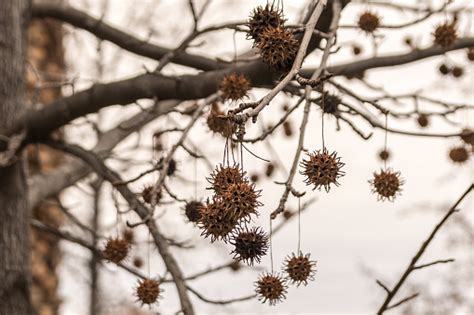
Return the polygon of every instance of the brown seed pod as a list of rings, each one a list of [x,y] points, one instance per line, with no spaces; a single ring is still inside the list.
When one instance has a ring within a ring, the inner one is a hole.
[[[427,115],[425,114],[420,114],[417,119],[417,122],[420,127],[424,128],[428,126],[429,124],[429,120]]]
[[[331,183],[339,187],[339,184],[337,180],[346,173],[340,169],[346,164],[340,162],[340,157],[338,157],[336,152],[329,154],[326,148],[322,150],[314,151],[312,154],[308,154],[309,160],[303,160],[300,165],[305,169],[300,173],[306,176],[305,183],[308,185],[314,185],[313,190],[317,189],[320,190],[323,186],[327,192],[329,192]]]
[[[469,153],[467,149],[463,146],[453,147],[449,152],[449,156],[450,158],[453,162],[461,164],[465,162],[469,159]]]
[[[463,142],[472,146],[474,146],[474,130],[469,128],[466,128],[462,129],[462,133],[461,136],[460,136]]]
[[[352,51],[354,55],[359,55],[362,51],[362,50],[361,46],[357,45],[353,45],[352,47]]]
[[[158,280],[150,279],[143,279],[138,281],[138,285],[137,285],[135,294],[137,298],[137,301],[142,303],[142,305],[146,304],[151,305],[157,303],[159,298],[162,291],[160,287],[160,283]]]
[[[198,201],[189,201],[191,202],[186,202],[186,204],[184,210],[185,214],[187,218],[190,222],[197,223],[201,217],[200,210],[204,205],[202,202]]]
[[[226,115],[221,111],[216,103],[212,103],[211,110],[208,116],[206,121],[208,126],[210,130],[221,135],[226,138],[232,136],[237,130],[237,126],[230,117]]]
[[[240,228],[235,231],[232,236],[230,240],[230,244],[234,245],[234,249],[230,254],[234,254],[233,258],[239,261],[243,261],[247,264],[252,266],[255,262],[260,263],[262,257],[267,254],[268,246],[268,237],[261,227],[253,227],[252,229],[244,228]]]
[[[303,255],[301,251],[297,255],[294,253],[287,257],[284,264],[284,270],[293,284],[295,284],[298,286],[302,284],[306,286],[308,282],[313,280],[316,272],[316,261],[310,260],[310,254]]]
[[[283,216],[285,220],[289,220],[294,214],[291,210],[284,210],[283,215]]]
[[[144,202],[151,205],[153,201],[158,204],[160,201],[162,197],[162,193],[161,190],[156,191],[155,198],[155,200],[153,200],[153,194],[154,186],[155,185],[151,184],[144,187],[141,193],[141,196]]]
[[[292,66],[299,47],[299,42],[294,36],[292,32],[281,27],[276,28],[268,28],[263,31],[257,44],[255,45],[259,48],[261,57],[263,61],[276,70],[283,71],[288,71]]]
[[[292,126],[290,121],[285,121],[283,124],[283,129],[285,136],[290,137],[294,134],[293,133]]]
[[[342,101],[337,95],[329,94],[328,92],[324,92],[322,96],[321,97],[321,107],[324,112],[328,114],[337,115],[339,111],[338,108]]]
[[[443,24],[441,24],[436,27],[434,34],[434,43],[442,47],[443,48],[447,48],[453,45],[454,43],[457,39],[458,38],[456,24],[454,23],[450,23],[446,22]]]
[[[229,266],[232,271],[236,272],[240,270],[241,269],[241,265],[238,261],[234,261],[229,265],[231,266]]]
[[[258,201],[261,191],[259,190],[255,190],[255,184],[246,182],[241,182],[229,185],[226,192],[223,196],[223,200],[226,211],[227,214],[236,220],[242,220],[248,222],[250,221],[252,215],[258,215],[257,208],[263,205]]]
[[[118,264],[126,259],[129,253],[130,249],[130,243],[125,239],[116,237],[118,238],[109,238],[102,253],[105,260]]]
[[[385,200],[393,201],[398,193],[399,195],[401,191],[401,187],[404,183],[403,179],[400,178],[400,172],[395,172],[390,169],[381,170],[379,173],[374,172],[374,178],[368,182],[372,185],[372,192],[378,194],[378,200],[386,201]]]
[[[256,173],[255,173],[250,176],[250,180],[255,183],[259,181],[259,175]]]
[[[271,177],[275,169],[275,165],[272,163],[268,163],[266,167],[265,175],[268,177]]]
[[[438,69],[441,74],[446,75],[450,73],[451,71],[451,69],[445,64],[441,64]]]
[[[381,151],[380,149],[379,155],[379,159],[383,161],[388,161],[390,158],[390,151],[383,149]]]
[[[219,90],[222,94],[222,98],[225,100],[229,99],[232,100],[238,100],[243,98],[247,96],[247,92],[251,89],[251,83],[249,79],[243,74],[231,73],[232,74],[225,75],[219,84]]]
[[[464,73],[464,69],[462,67],[458,66],[454,66],[451,71],[452,75],[456,78],[462,77]]]
[[[135,257],[133,260],[133,264],[136,268],[140,268],[143,267],[144,264],[143,259],[142,259],[139,257]]]
[[[174,175],[177,169],[177,162],[173,159],[172,158],[169,162],[169,163],[167,171],[167,175],[170,176]],[[165,158],[161,157],[158,162],[157,165],[157,169],[162,170],[163,168],[164,159]]]
[[[261,275],[255,283],[256,289],[256,293],[259,299],[262,303],[266,303],[268,301],[270,305],[274,305],[286,299],[287,285],[285,281],[279,274],[275,273],[268,273],[268,272]]]
[[[236,164],[233,166],[224,166],[221,164],[216,167],[216,168],[207,180],[212,186],[207,189],[211,189],[214,191],[215,195],[220,196],[224,195],[230,185],[238,183],[247,182],[245,176],[245,172],[242,171],[238,164]]]
[[[247,26],[249,29],[247,32],[247,39],[252,39],[256,42],[258,42],[261,34],[265,29],[270,28],[276,28],[284,26],[285,19],[283,18],[282,11],[275,8],[271,5],[267,4],[265,7],[259,6],[253,10],[252,14],[247,22]]]
[[[205,237],[205,238],[210,237],[211,242],[215,242],[217,240],[221,240],[227,242],[231,233],[238,224],[237,220],[233,217],[227,214],[225,210],[225,206],[222,200],[218,198],[214,198],[212,202],[208,202],[202,207],[200,212],[201,216],[198,222],[198,226],[202,229],[201,235]]]
[[[134,239],[134,234],[133,230],[129,229],[125,229],[127,230],[124,230],[122,234],[124,239],[128,241],[129,243],[133,243]]]
[[[474,48],[469,48],[467,52],[467,57],[469,61],[474,61]]]
[[[380,17],[375,13],[368,11],[366,11],[360,15],[358,21],[358,25],[360,29],[367,33],[373,33],[380,25]]]
[[[409,36],[408,36],[404,38],[404,42],[406,45],[411,47],[413,43],[413,39]]]

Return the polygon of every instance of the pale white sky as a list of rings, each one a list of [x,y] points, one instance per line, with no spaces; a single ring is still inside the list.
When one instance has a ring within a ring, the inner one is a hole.
[[[374,276],[392,286],[441,215],[431,210],[453,203],[474,178],[473,161],[463,166],[452,165],[447,158],[447,150],[460,142],[456,139],[437,139],[388,135],[388,145],[394,156],[388,165],[401,172],[405,182],[403,193],[394,203],[377,201],[376,195],[371,194],[368,182],[373,172],[383,167],[375,156],[383,145],[384,134],[378,129],[369,141],[363,140],[344,124],[338,132],[334,120],[328,117],[325,121],[326,146],[331,150],[336,150],[344,163],[346,175],[340,180],[341,185],[327,193],[307,190],[299,174],[295,179],[295,189],[308,191],[302,202],[316,196],[317,200],[302,216],[302,250],[318,261],[316,280],[305,287],[291,288],[286,301],[274,307],[260,304],[256,299],[227,306],[206,304],[192,296],[197,312],[203,314],[253,314],[260,313],[283,314],[373,314],[384,298],[384,292],[375,283]],[[466,74],[462,79],[442,78],[436,70],[445,57],[430,58],[418,63],[385,69],[377,69],[366,73],[368,81],[393,93],[409,93],[423,88],[429,96],[452,102],[473,103],[474,65],[468,64],[464,51],[449,54],[445,60],[464,65]],[[176,38],[183,38],[192,24],[187,10],[175,9],[181,1],[147,1],[111,0],[106,20],[134,34],[146,35],[149,25],[139,22],[149,14],[155,34],[152,41],[169,46],[176,45]],[[201,239],[197,228],[185,223],[178,207],[169,206],[158,224],[166,234],[181,240],[191,239],[197,249],[175,252],[184,274],[188,275],[229,260],[230,246],[208,245],[208,241]],[[64,243],[61,291],[64,301],[60,312],[65,315],[87,314],[88,309],[88,254],[76,246]],[[259,271],[248,269],[235,274],[230,271],[222,271],[189,283],[194,288],[211,299],[225,299],[251,294]],[[79,76],[79,87],[87,87],[97,76],[94,66],[96,44],[90,34],[76,30],[67,39],[67,53],[72,76]],[[155,62],[126,53],[116,60],[117,49],[113,44],[104,43],[105,72],[101,80],[105,82],[143,72],[143,65],[152,68]],[[133,302],[134,278],[108,264],[102,272],[103,289],[108,306],[128,305]],[[421,48],[430,45],[432,28],[443,20],[433,18],[415,27],[402,31],[385,31],[380,53],[408,51],[402,42],[406,34],[412,35]],[[246,19],[253,6],[266,1],[213,1],[202,26]],[[279,270],[284,257],[297,249],[297,223],[295,219],[273,238],[274,268]],[[193,132],[193,143],[207,152],[212,163],[220,163],[224,140],[207,133],[205,122],[201,119]],[[178,152],[179,178],[171,179],[170,184],[181,197],[192,198],[194,189],[190,182],[194,177],[193,161],[182,152]],[[263,190],[261,216],[254,224],[261,224],[268,232],[268,216],[277,206],[283,188],[267,180],[257,184]],[[232,31],[212,33],[202,46],[192,51],[233,56]],[[270,140],[286,169],[290,168],[297,139],[287,139],[279,129]],[[62,197],[66,205],[73,205],[74,212],[87,222],[92,204],[78,188],[72,188]],[[433,244],[422,262],[453,257],[460,259],[455,264],[466,264],[470,261],[442,244],[448,227]],[[321,148],[321,112],[317,109],[311,112],[305,147],[312,150]],[[367,52],[359,58],[370,57],[370,39],[359,31],[345,29],[338,33],[339,44],[357,41]],[[113,127],[119,118],[125,118],[136,112],[137,108],[114,107],[103,111],[103,130]],[[177,310],[179,306],[174,286],[167,283],[158,310],[168,315]],[[210,196],[205,178],[210,173],[205,164],[198,163],[198,196],[202,198]],[[128,149],[137,139],[136,135],[118,150],[133,158],[149,162],[152,155],[144,150],[136,151]],[[409,281],[427,282],[436,274],[449,271],[448,266],[437,266],[415,274]],[[367,5],[352,4],[344,10],[341,24],[352,24]],[[172,120],[161,118],[144,130],[141,140],[149,145],[153,131],[171,126]],[[380,10],[384,23],[395,24],[412,19],[413,15]],[[86,129],[71,128],[68,133],[73,141],[86,145],[94,144]],[[284,99],[280,98],[264,111],[262,119],[267,123],[277,120],[281,113],[280,104]],[[115,219],[114,206],[109,200],[103,202],[103,225],[110,227]],[[330,65],[355,60],[348,45],[330,59]],[[265,163],[245,153],[244,165],[248,173],[264,169]],[[285,1],[285,12],[290,21],[294,21],[302,1]],[[337,78],[339,82],[364,95],[373,95],[358,82]],[[439,120],[434,120],[426,132],[459,130]],[[468,219],[474,219],[473,196],[465,200],[461,209]],[[152,251],[152,274],[164,274],[161,259]],[[458,123],[473,125],[473,115],[463,111],[453,117]],[[268,159],[276,159],[262,143],[251,147],[254,152]],[[390,125],[407,130],[419,130],[413,121],[401,123],[391,120]],[[243,34],[237,34],[237,49],[242,52],[251,46]],[[147,165],[128,168],[123,177],[129,178],[146,169]],[[290,117],[295,132],[302,116],[300,109]],[[462,34],[473,36],[474,29],[461,19]],[[182,73],[183,67],[172,65],[166,69],[171,73]],[[151,177],[132,186],[137,190],[157,177]],[[283,181],[287,176],[280,168],[274,180]],[[86,1],[69,1],[79,8],[88,7]],[[372,131],[366,123],[356,120],[362,131]],[[304,65],[314,65],[319,58],[311,56]],[[254,90],[251,97],[256,100],[265,90]],[[98,2],[89,11],[100,16]],[[137,17],[135,23],[127,24],[129,13]],[[265,256],[260,267],[269,268],[269,259]],[[146,231],[138,230],[140,239],[146,241]],[[147,246],[142,246],[136,252],[143,257]],[[289,204],[294,210],[298,201],[290,198]],[[104,229],[101,234],[109,236],[113,229]],[[165,142],[171,145],[176,136],[170,136]],[[258,132],[258,125],[254,125],[248,133]],[[402,291],[398,297],[402,298],[408,292]],[[375,275],[371,276],[365,272],[369,269]],[[167,33],[171,24],[172,35]],[[109,186],[105,194],[110,197]]]

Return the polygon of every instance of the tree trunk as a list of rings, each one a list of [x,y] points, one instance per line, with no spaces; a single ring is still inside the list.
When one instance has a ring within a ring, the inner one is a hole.
[[[30,292],[29,229],[29,214],[27,204],[27,193],[23,162],[20,156],[13,164],[6,167],[0,167],[0,315],[31,315]],[[24,100],[24,55],[26,22],[29,5],[27,0],[1,0],[0,5],[0,134],[4,133],[7,128],[27,109]]]

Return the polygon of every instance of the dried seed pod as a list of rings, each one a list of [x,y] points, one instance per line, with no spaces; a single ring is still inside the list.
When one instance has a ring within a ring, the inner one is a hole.
[[[236,272],[240,270],[241,268],[241,266],[239,262],[238,261],[234,261],[230,264],[229,268],[230,267],[232,271]]]
[[[328,92],[324,92],[322,96],[321,97],[321,107],[324,112],[328,114],[337,115],[339,111],[338,108],[342,101],[337,95],[329,94]]]
[[[138,281],[138,285],[137,285],[135,294],[137,297],[137,301],[142,303],[142,305],[146,304],[151,305],[157,303],[159,298],[162,291],[160,287],[160,283],[158,280],[150,279],[143,279]]]
[[[450,158],[453,162],[461,164],[465,162],[469,159],[469,153],[467,149],[463,146],[453,147],[449,152],[449,156]]]
[[[261,57],[263,61],[273,68],[280,71],[288,71],[292,66],[296,56],[300,44],[291,31],[279,27],[277,28],[266,28],[261,34],[260,39],[256,45],[259,48]]]
[[[169,162],[169,163],[167,171],[167,175],[170,176],[174,175],[177,169],[177,162],[173,159],[172,158]],[[164,159],[165,158],[161,157],[158,162],[157,165],[157,169],[162,170],[163,168]]]
[[[367,33],[373,33],[380,25],[380,17],[375,13],[368,11],[366,11],[360,15],[358,21],[358,25],[360,29]]]
[[[282,11],[275,8],[271,5],[267,4],[265,7],[259,6],[254,9],[247,23],[249,29],[247,32],[247,39],[252,39],[256,42],[258,42],[260,38],[260,34],[267,28],[276,28],[284,26],[285,19],[283,18]]]
[[[227,214],[225,210],[225,206],[222,200],[218,198],[214,198],[212,202],[208,202],[202,207],[200,212],[201,216],[198,222],[199,227],[202,229],[201,235],[205,237],[210,237],[212,243],[217,240],[221,240],[227,242],[231,233],[238,224],[237,220],[233,217]]]
[[[452,46],[457,39],[458,38],[456,24],[454,23],[450,23],[446,22],[446,23],[438,25],[435,30],[434,35],[434,43],[442,47],[443,48],[447,48]]]
[[[143,259],[142,259],[139,257],[135,257],[133,260],[133,264],[136,268],[140,268],[143,267],[144,264]]]
[[[382,170],[378,173],[374,172],[374,178],[368,182],[372,185],[372,192],[378,194],[378,200],[386,201],[385,200],[393,201],[398,193],[399,195],[401,191],[401,187],[404,183],[403,179],[400,178],[400,172],[395,172],[389,168],[389,169]]]
[[[154,186],[155,185],[151,184],[144,187],[141,193],[141,196],[144,202],[151,205],[154,201],[157,205],[159,203],[162,197],[162,193],[161,190],[157,190],[155,194],[155,198],[153,198],[153,194]]]
[[[460,136],[463,142],[472,146],[474,146],[474,130],[469,128],[466,128],[462,129],[462,133],[461,136]]]
[[[304,169],[301,174],[306,176],[305,183],[308,185],[314,185],[313,190],[317,189],[320,190],[323,186],[327,192],[329,192],[331,183],[339,187],[339,184],[337,180],[345,174],[341,169],[345,164],[340,161],[340,157],[338,157],[336,152],[329,154],[327,149],[325,148],[322,150],[315,151],[311,154],[308,154],[309,160],[302,160],[301,165]]]
[[[206,121],[208,126],[210,130],[221,135],[226,138],[232,136],[237,130],[237,124],[235,124],[231,118],[226,115],[221,111],[216,103],[212,103],[211,110],[208,116]]]
[[[474,61],[474,48],[469,48],[467,52],[467,56],[468,60],[473,61]]]
[[[197,223],[201,217],[200,210],[204,205],[202,202],[198,201],[191,201],[186,203],[184,210],[185,214],[187,218],[190,222]]]
[[[255,283],[256,291],[258,298],[262,303],[266,303],[268,301],[270,305],[274,305],[286,299],[287,285],[285,281],[279,274],[275,273],[263,273]]]
[[[255,184],[246,182],[242,182],[229,185],[226,192],[223,196],[223,200],[227,215],[228,215],[237,220],[250,221],[252,215],[257,215],[258,213],[257,208],[263,205],[258,201],[261,191],[259,190],[255,190]]]
[[[252,229],[244,228],[240,228],[234,232],[230,240],[230,244],[234,245],[234,249],[230,254],[234,254],[233,258],[239,261],[243,261],[249,265],[253,265],[255,262],[260,263],[262,257],[267,254],[268,246],[268,237],[261,227],[253,227]]]
[[[265,173],[267,177],[271,177],[275,169],[275,165],[272,163],[268,163],[266,169]]]
[[[427,115],[425,114],[420,114],[417,119],[417,122],[420,127],[424,128],[428,126],[429,124],[429,120]]]
[[[411,47],[413,43],[413,41],[412,37],[408,36],[404,38],[404,42],[406,45]]]
[[[238,164],[231,166],[224,166],[221,164],[216,167],[216,168],[207,180],[211,185],[211,187],[207,189],[212,189],[216,195],[220,196],[224,195],[230,185],[238,183],[247,182],[244,171],[243,173]]]
[[[361,46],[357,45],[353,45],[352,47],[352,51],[354,55],[359,55],[362,51],[362,50]]]
[[[290,137],[294,134],[293,133],[292,126],[290,121],[285,121],[283,124],[283,128],[285,136]]]
[[[378,158],[379,156],[380,160],[384,161],[388,161],[389,160],[391,156],[390,151],[386,150],[387,149],[383,149],[378,153]]]
[[[255,173],[251,175],[250,178],[251,181],[254,182],[254,183],[259,181],[259,175]]]
[[[129,243],[133,243],[134,239],[134,234],[133,230],[129,229],[125,229],[127,230],[124,230],[122,234],[124,239],[128,241]]]
[[[283,215],[283,216],[285,220],[289,220],[294,214],[291,210],[284,210]]]
[[[464,73],[464,69],[462,67],[458,66],[454,66],[451,71],[452,75],[456,78],[462,77]]]
[[[126,259],[129,253],[130,249],[130,243],[125,239],[116,237],[118,238],[109,238],[102,253],[105,260],[118,264]]]
[[[441,74],[446,75],[450,73],[451,71],[451,69],[445,64],[441,64],[438,69]]]
[[[222,99],[238,100],[243,98],[247,96],[247,92],[251,89],[251,82],[246,76],[242,74],[233,73],[231,74],[225,75],[219,84],[219,90],[222,94]]]
[[[303,255],[301,251],[297,255],[294,253],[287,257],[284,264],[284,270],[293,284],[295,284],[298,286],[302,284],[306,286],[308,282],[313,280],[316,272],[316,262],[311,260],[310,259],[310,254]]]

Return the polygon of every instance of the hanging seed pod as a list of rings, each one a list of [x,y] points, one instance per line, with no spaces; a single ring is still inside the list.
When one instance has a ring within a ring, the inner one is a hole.
[[[474,130],[469,128],[466,128],[462,129],[461,139],[463,142],[472,146],[474,146]]]
[[[259,41],[256,46],[260,51],[260,55],[263,61],[276,70],[281,71],[288,71],[292,66],[296,56],[299,46],[299,42],[294,36],[292,32],[280,27],[278,28],[266,28],[261,34]]]
[[[420,114],[417,119],[417,122],[420,127],[424,128],[428,126],[429,124],[429,120],[427,115],[425,114]]]
[[[143,259],[142,259],[139,257],[135,257],[133,260],[133,265],[137,268],[142,268],[144,264]]]
[[[104,259],[110,262],[116,263],[116,264],[120,263],[126,259],[129,253],[130,249],[130,243],[126,239],[120,238],[109,238],[102,253]]]
[[[308,282],[313,280],[316,272],[316,262],[311,260],[310,259],[310,254],[303,255],[301,251],[297,255],[294,253],[287,257],[284,264],[284,271],[288,276],[292,284],[296,284],[298,286],[302,284],[306,286]]]
[[[247,39],[254,39],[255,43],[259,41],[261,33],[268,28],[276,28],[284,26],[285,19],[283,18],[282,11],[275,8],[271,5],[267,4],[265,7],[259,6],[253,10],[252,14],[247,22],[247,26],[249,29],[247,32]]]
[[[380,17],[375,13],[367,11],[367,12],[362,13],[359,17],[358,21],[358,25],[360,29],[367,33],[373,33],[380,25]]]
[[[374,178],[368,182],[372,185],[372,192],[378,194],[378,200],[386,201],[384,200],[394,201],[397,194],[400,194],[402,186],[404,182],[400,177],[400,172],[395,172],[390,169],[381,170],[379,173],[374,172]]]
[[[251,182],[254,182],[255,183],[259,181],[259,175],[256,173],[255,173],[251,175],[250,178]]]
[[[237,126],[230,117],[226,116],[221,110],[220,112],[218,105],[214,102],[211,107],[211,110],[208,116],[206,121],[208,126],[210,130],[221,135],[225,138],[229,138],[231,136],[237,131]]]
[[[217,240],[221,240],[227,242],[232,231],[236,228],[238,223],[235,218],[227,214],[225,210],[225,206],[222,200],[218,198],[214,198],[212,202],[208,202],[201,208],[200,212],[201,216],[198,221],[198,225],[202,230],[201,235],[206,238],[210,238],[211,242],[215,242]]]
[[[442,75],[446,75],[450,73],[451,71],[451,69],[445,64],[441,64],[438,69],[439,71]]]
[[[458,66],[454,66],[452,69],[451,74],[452,72],[453,77],[458,78],[462,77],[464,73],[464,69],[462,67]]]
[[[211,187],[207,189],[212,189],[217,196],[223,196],[227,190],[230,185],[240,183],[247,182],[247,179],[245,177],[245,172],[242,171],[237,163],[233,166],[224,166],[221,164],[216,167],[216,168],[207,180],[211,185]]]
[[[463,164],[464,163],[469,159],[469,153],[467,149],[463,146],[453,147],[449,152],[449,156],[451,160],[455,163]]]
[[[260,302],[264,303],[269,302],[270,305],[274,305],[286,299],[287,285],[285,281],[279,274],[275,273],[263,273],[255,283],[256,289],[256,293]]]
[[[232,100],[239,100],[247,96],[247,92],[251,89],[251,82],[246,76],[242,74],[232,73],[233,74],[225,75],[219,84],[219,90],[222,94],[222,98],[225,100],[229,99]]]
[[[191,201],[186,203],[184,210],[186,216],[189,221],[190,222],[197,223],[201,217],[200,210],[204,205],[202,202],[198,201]]]
[[[338,106],[340,105],[342,101],[337,95],[329,94],[328,92],[324,92],[324,93],[321,98],[321,107],[324,113],[335,115],[337,115],[339,112]]]
[[[358,45],[354,45],[353,44],[352,49],[353,54],[357,56],[357,55],[361,54],[362,51],[362,47]]]
[[[143,279],[138,281],[138,285],[137,285],[135,294],[137,298],[137,301],[142,303],[143,306],[145,304],[150,305],[157,303],[160,296],[161,290],[159,281],[152,279]]]
[[[247,264],[252,266],[255,262],[260,263],[262,257],[267,254],[268,246],[268,237],[261,227],[253,227],[252,229],[244,228],[240,228],[235,231],[231,237],[230,244],[234,245],[234,249],[230,254],[234,254],[233,258],[240,262],[241,260]]]
[[[283,129],[285,136],[290,137],[294,134],[293,133],[292,126],[290,121],[285,121],[283,124]]]
[[[223,201],[225,208],[226,213],[233,218],[238,221],[242,221],[249,222],[252,215],[258,215],[257,208],[263,205],[258,201],[261,191],[259,190],[255,190],[255,185],[247,182],[241,182],[229,185],[226,192],[223,196]]]
[[[141,193],[141,196],[144,202],[151,205],[153,201],[154,201],[158,204],[160,201],[162,197],[162,193],[161,190],[156,191],[155,198],[155,200],[153,200],[153,194],[154,186],[152,183],[151,185],[145,186]]]
[[[454,23],[450,23],[446,22],[446,23],[438,25],[435,30],[434,35],[434,43],[437,45],[441,46],[443,48],[448,48],[452,46],[458,38],[456,24]]]
[[[275,169],[275,165],[272,163],[268,163],[266,169],[265,174],[267,177],[271,177]]]
[[[390,151],[386,150],[387,149],[383,149],[379,152],[378,157],[381,158],[379,159],[383,161],[387,161],[389,160],[391,156]]]
[[[313,190],[317,189],[320,190],[322,186],[329,193],[331,183],[338,187],[339,185],[337,180],[345,174],[341,169],[345,164],[340,161],[340,157],[338,157],[336,152],[329,154],[326,148],[322,150],[315,151],[311,154],[308,154],[309,160],[302,160],[301,165],[304,169],[301,174],[306,176],[305,181],[306,185],[314,185]]]

